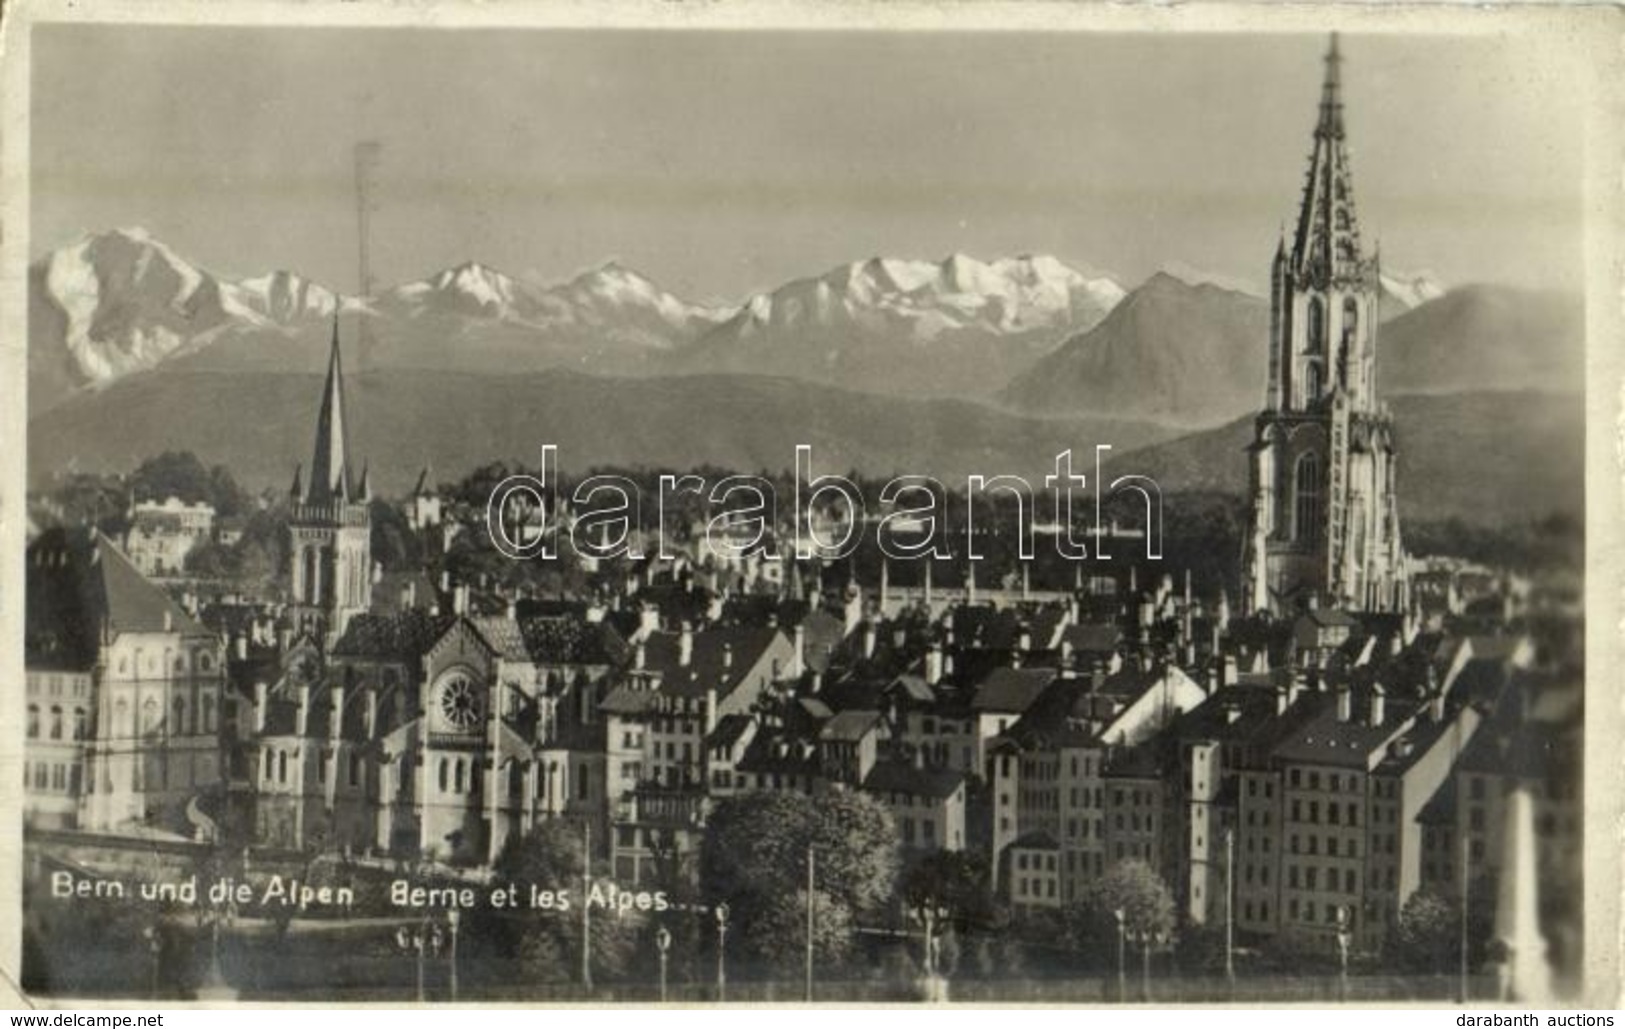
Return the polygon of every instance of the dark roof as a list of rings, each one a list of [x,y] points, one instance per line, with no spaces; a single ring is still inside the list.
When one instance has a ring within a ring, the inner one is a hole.
[[[719,747],[730,748],[737,744],[752,724],[753,720],[751,716],[743,714],[730,714],[719,719],[716,725],[705,741],[707,747],[712,748]]]
[[[645,668],[659,676],[661,693],[680,696],[701,696],[714,687],[719,698],[728,696],[775,643],[783,638],[782,631],[772,628],[710,628],[692,633],[688,664],[682,662],[681,633],[653,632],[643,642]]]
[[[603,621],[591,622],[583,618],[567,616],[527,617],[520,618],[520,632],[527,650],[534,661],[547,664],[618,665],[628,653],[626,641],[613,627]]]
[[[99,533],[58,528],[45,531],[28,546],[25,558],[25,659],[29,664],[84,669],[94,665],[99,649],[101,627],[105,624],[109,634],[173,632],[191,636],[215,636],[157,586],[145,578],[111,540]]]
[[[1019,713],[1026,711],[1044,690],[1057,676],[1056,670],[1047,668],[995,668],[977,688],[971,706],[976,711]]]
[[[1070,643],[1075,651],[1083,653],[1110,653],[1115,651],[1122,638],[1122,634],[1119,628],[1112,624],[1085,623],[1070,625],[1062,630],[1061,642]]]
[[[1008,846],[1012,849],[1035,850],[1056,850],[1060,849],[1059,843],[1049,834],[1041,830],[1037,830],[1023,834]]]
[[[923,769],[904,762],[882,762],[875,765],[862,784],[864,791],[876,793],[900,793],[937,798],[951,797],[965,780],[965,773],[943,769]]]
[[[1347,722],[1339,721],[1336,694],[1326,691],[1307,693],[1300,701],[1313,710],[1313,714],[1285,735],[1274,747],[1273,754],[1278,760],[1369,769],[1373,755],[1398,729],[1415,707],[1396,698],[1388,698],[1385,707],[1385,718],[1380,726],[1372,726],[1367,723],[1369,695],[1351,697],[1351,717]]]
[[[846,710],[836,714],[822,725],[819,731],[819,739],[823,741],[855,742],[874,729],[880,720],[879,712],[871,710]]]
[[[333,647],[332,656],[367,659],[412,662],[418,661],[448,629],[454,620],[451,616],[434,616],[421,609],[410,609],[388,614],[361,613],[351,618],[343,634]]]

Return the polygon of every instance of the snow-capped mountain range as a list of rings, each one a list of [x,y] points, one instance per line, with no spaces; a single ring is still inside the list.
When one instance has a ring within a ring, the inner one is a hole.
[[[679,299],[635,271],[610,261],[559,284],[541,285],[473,261],[363,297],[343,295],[288,269],[236,280],[197,267],[143,229],[124,229],[88,236],[46,255],[32,267],[30,346],[31,405],[36,412],[80,390],[100,388],[175,360],[194,367],[318,369],[334,311],[361,319],[366,343],[356,362],[366,367],[420,367],[470,371],[532,371],[560,365],[609,374],[733,371],[799,375],[877,391],[983,393],[1067,337],[1098,322],[1125,293],[1109,276],[1081,272],[1050,256],[1024,256],[985,263],[961,254],[937,262],[874,258],[753,296],[739,307],[711,307]],[[918,369],[923,347],[932,354],[927,375]]]

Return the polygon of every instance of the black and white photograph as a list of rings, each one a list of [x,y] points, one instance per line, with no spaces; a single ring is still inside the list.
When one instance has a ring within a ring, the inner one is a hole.
[[[1619,21],[1600,10],[1342,8],[1105,10],[1103,5],[631,5],[598,15],[554,5],[21,5],[5,25],[4,363],[11,401],[0,501],[8,886],[0,901],[15,1006],[447,1005],[1358,1006],[1619,1007],[1620,644]]]

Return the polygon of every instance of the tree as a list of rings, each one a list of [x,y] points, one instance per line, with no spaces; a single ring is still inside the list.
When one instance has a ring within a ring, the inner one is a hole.
[[[1404,968],[1439,973],[1449,970],[1459,960],[1460,932],[1459,906],[1450,898],[1431,888],[1418,889],[1407,899],[1399,914],[1396,938],[1398,953]]]
[[[1175,908],[1171,891],[1154,869],[1142,859],[1130,859],[1115,864],[1099,879],[1092,883],[1081,904],[1066,912],[1075,944],[1096,959],[1093,963],[1101,967],[1114,963],[1118,937],[1118,911],[1122,917],[1122,928],[1131,941],[1136,941],[1148,951],[1154,941],[1171,939],[1175,925]]]
[[[469,938],[480,940],[505,957],[518,958],[531,976],[541,981],[567,981],[575,975],[580,962],[583,894],[584,850],[580,826],[558,818],[540,822],[527,836],[511,840],[494,865],[499,881],[515,883],[527,895],[530,887],[569,895],[569,909],[522,909],[517,913],[479,910],[472,913]],[[595,978],[622,979],[634,968],[645,935],[647,916],[634,910],[625,913],[595,905],[590,914],[591,964]]]
[[[728,902],[740,934],[739,953],[757,956],[768,965],[784,969],[795,946],[805,946],[806,863],[809,845],[815,854],[814,945],[830,960],[848,952],[831,939],[847,934],[850,922],[875,914],[891,898],[897,874],[897,835],[888,811],[870,796],[842,791],[811,797],[796,793],[750,793],[722,801],[709,818],[701,854],[702,888],[708,903]],[[800,921],[792,919],[793,897],[800,897]]]
[[[946,910],[948,921],[961,932],[973,927],[986,927],[994,917],[988,888],[989,870],[985,856],[974,852],[937,850],[915,863],[903,875],[900,889],[905,906],[919,919],[928,909]]]

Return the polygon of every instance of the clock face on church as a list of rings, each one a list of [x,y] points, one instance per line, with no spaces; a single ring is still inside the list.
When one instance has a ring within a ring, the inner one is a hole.
[[[466,674],[453,672],[442,679],[437,690],[437,704],[440,717],[446,728],[455,731],[469,731],[479,724],[481,717],[481,702],[475,683]]]

